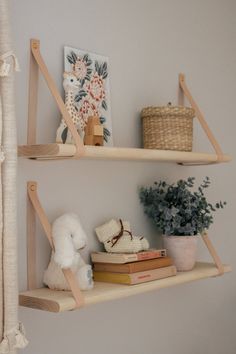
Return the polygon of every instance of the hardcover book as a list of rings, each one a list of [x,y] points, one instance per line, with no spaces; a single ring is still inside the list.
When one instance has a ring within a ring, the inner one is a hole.
[[[93,272],[94,280],[100,282],[117,283],[122,284],[133,285],[142,283],[152,281],[169,277],[176,275],[176,268],[173,264],[172,266],[165,267],[152,270],[134,273],[128,274],[104,272],[99,272],[95,271]]]
[[[158,268],[165,267],[172,265],[173,263],[172,259],[169,257],[164,257],[160,258],[152,259],[138,262],[134,262],[122,264],[106,263],[94,263],[93,268],[94,266],[94,271],[104,272],[125,273],[133,273],[150,270]]]
[[[102,263],[113,263],[122,264],[132,262],[142,261],[145,260],[158,258],[162,257],[166,257],[166,250],[164,249],[149,249],[149,250],[136,253],[126,253],[120,254],[104,252],[92,252],[91,255],[91,259],[93,263],[97,262]]]

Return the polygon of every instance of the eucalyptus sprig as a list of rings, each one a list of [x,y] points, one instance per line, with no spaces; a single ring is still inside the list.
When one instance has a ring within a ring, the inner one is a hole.
[[[139,193],[140,200],[144,207],[144,212],[162,232],[165,235],[174,235],[178,236],[202,234],[206,230],[208,229],[213,222],[213,213],[218,209],[222,209],[227,203],[220,201],[214,204],[214,205],[208,202],[205,196],[205,191],[211,184],[209,177],[205,177],[205,178],[195,191],[193,190],[195,183],[195,177],[190,177],[186,180],[180,180],[173,184],[169,184],[164,181],[155,182],[152,187],[141,187]]]

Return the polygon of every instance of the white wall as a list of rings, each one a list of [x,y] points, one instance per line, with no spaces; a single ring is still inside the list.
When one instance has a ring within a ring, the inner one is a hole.
[[[236,71],[235,64],[236,4],[235,0],[155,0],[129,0],[125,1],[105,0],[50,0],[11,0],[12,20],[16,51],[20,61],[22,70],[17,76],[17,111],[19,144],[26,143],[28,66],[29,62],[29,38],[34,37],[41,39],[42,52],[51,73],[61,91],[62,49],[65,44],[110,56],[113,132],[116,146],[141,146],[139,113],[142,107],[152,104],[157,105],[166,104],[169,100],[176,104],[177,92],[177,74],[185,71],[190,88],[224,150],[234,155],[236,122],[235,113]],[[95,352],[101,354],[190,354],[236,354],[235,330],[236,324],[235,306],[236,298],[235,274],[231,273],[221,278],[211,279],[117,301],[100,304],[74,312],[55,314],[20,308],[20,317],[26,327],[30,344],[23,352],[29,354],[91,354]],[[41,200],[51,221],[62,212],[72,210],[79,213],[89,237],[89,251],[99,247],[93,232],[94,226],[112,217],[122,217],[130,220],[135,231],[148,236],[153,246],[158,245],[157,233],[144,216],[138,200],[137,187],[163,177],[173,182],[180,177],[196,176],[200,179],[207,175],[212,178],[212,187],[208,197],[214,202],[218,199],[228,200],[228,207],[216,216],[210,235],[224,261],[235,266],[235,250],[236,246],[234,220],[235,192],[235,162],[225,165],[205,167],[181,167],[174,164],[96,161],[38,162],[20,160],[18,184],[19,196],[19,273],[21,290],[26,288],[26,228],[25,224],[26,180],[38,180]],[[40,79],[39,122],[38,142],[52,142],[60,117],[43,81]],[[38,283],[42,281],[42,273],[49,257],[49,248],[40,226],[38,226]],[[197,124],[195,130],[195,148],[203,151],[211,148]],[[208,258],[207,251],[200,245],[199,258]],[[88,249],[83,256],[88,257]]]

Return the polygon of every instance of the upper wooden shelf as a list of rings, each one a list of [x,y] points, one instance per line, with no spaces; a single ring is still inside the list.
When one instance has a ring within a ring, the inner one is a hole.
[[[211,164],[222,162],[227,162],[231,160],[230,156],[224,155],[220,146],[213,134],[197,104],[194,100],[187,86],[184,73],[179,73],[179,104],[184,106],[184,97],[186,97],[194,110],[196,116],[215,152],[214,154],[201,153],[195,152],[185,152],[161,150],[156,150],[129,148],[85,146],[83,140],[79,134],[76,127],[66,106],[44,61],[40,51],[40,41],[36,39],[32,39],[30,44],[31,50],[30,69],[28,119],[27,144],[29,145],[19,146],[18,150],[19,156],[34,159],[50,159],[55,160],[59,159],[84,158],[120,160],[160,161],[167,162],[173,162],[190,165],[192,164],[196,165]],[[67,126],[75,145],[52,144],[36,145],[37,109],[38,81],[38,77],[39,69],[42,74],[62,116],[64,121]]]
[[[186,272],[180,272],[175,276],[167,278],[135,285],[123,285],[99,282],[95,282],[94,289],[87,291],[83,291],[85,301],[85,305],[89,305],[97,303],[126,297],[146,292],[177,285],[215,276],[217,276],[219,271],[214,264],[199,262],[192,271]],[[24,292],[19,295],[19,304],[22,306],[52,312],[61,312],[76,309],[76,303],[71,291],[54,291],[47,288],[42,288]],[[230,272],[231,270],[230,266],[224,265],[224,272]]]
[[[198,164],[217,163],[217,154],[212,154],[196,152],[187,152],[163,150],[158,150],[135,148],[107,147],[85,146],[85,153],[81,158],[91,159],[130,160],[150,161],[171,162],[191,164]],[[55,144],[35,145],[23,145],[18,147],[18,156],[31,159],[35,159],[46,160],[50,159],[54,160],[61,159],[71,159],[75,158],[76,150],[76,146],[71,144],[61,144],[53,143]],[[232,158],[228,155],[223,155],[223,162],[229,162]]]

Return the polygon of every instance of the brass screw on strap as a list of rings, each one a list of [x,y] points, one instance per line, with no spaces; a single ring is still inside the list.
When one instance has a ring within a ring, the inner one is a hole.
[[[32,45],[33,50],[34,49],[38,49],[38,43],[37,42],[33,42]]]
[[[30,190],[33,191],[37,190],[36,189],[36,185],[35,184],[31,184],[30,186]]]

